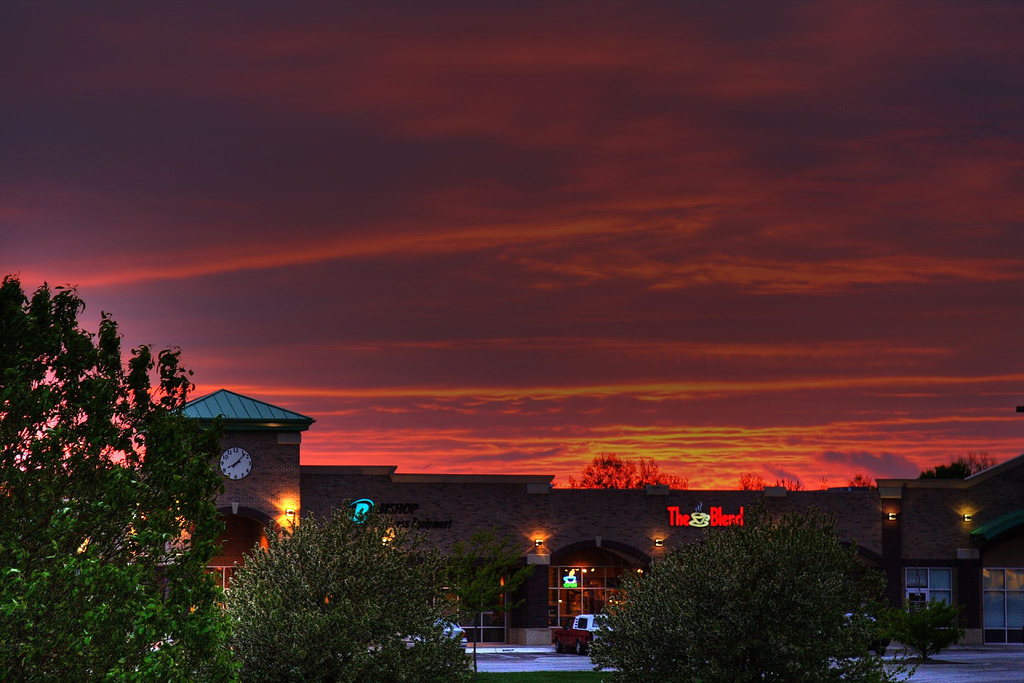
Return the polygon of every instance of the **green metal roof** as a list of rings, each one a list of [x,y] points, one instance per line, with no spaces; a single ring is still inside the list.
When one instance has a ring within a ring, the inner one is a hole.
[[[185,415],[203,421],[212,421],[218,418],[223,420],[224,428],[229,430],[254,429],[304,431],[315,421],[313,418],[226,390],[226,388],[188,402],[184,407]]]
[[[986,523],[971,531],[971,536],[978,540],[990,541],[997,536],[1019,525],[1024,524],[1024,509],[1018,510],[1005,514]]]

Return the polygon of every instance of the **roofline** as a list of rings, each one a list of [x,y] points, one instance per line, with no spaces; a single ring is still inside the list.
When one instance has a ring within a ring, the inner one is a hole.
[[[294,418],[245,418],[229,417],[222,414],[215,417],[203,417],[187,416],[204,426],[208,426],[219,423],[225,431],[277,431],[296,432],[307,431],[316,419],[286,408],[274,405],[262,400],[253,398],[225,388],[221,388],[186,402],[183,410],[194,404],[201,402],[217,394],[224,393],[283,412],[298,416]]]
[[[397,466],[307,465],[301,465],[300,470],[301,474],[322,475],[387,476],[394,483],[446,483],[469,484],[549,484],[555,479],[554,475],[451,474],[415,473],[396,473]]]
[[[876,482],[879,488],[933,488],[966,489],[1020,466],[1024,465],[1024,453],[963,479],[877,479]]]

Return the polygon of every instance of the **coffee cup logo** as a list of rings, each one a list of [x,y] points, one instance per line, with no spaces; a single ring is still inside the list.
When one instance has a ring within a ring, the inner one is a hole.
[[[696,511],[690,514],[690,526],[695,527],[707,527],[710,522],[710,515],[707,513]]]

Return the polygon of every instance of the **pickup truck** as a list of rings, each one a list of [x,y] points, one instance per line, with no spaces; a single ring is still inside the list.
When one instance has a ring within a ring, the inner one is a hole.
[[[593,640],[602,620],[602,615],[586,614],[581,614],[566,621],[563,627],[553,633],[552,640],[558,653],[562,653],[570,650],[580,655],[586,654],[588,647]]]

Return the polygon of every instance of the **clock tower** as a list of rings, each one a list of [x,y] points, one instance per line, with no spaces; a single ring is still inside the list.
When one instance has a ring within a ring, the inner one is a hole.
[[[301,517],[300,480],[300,453],[301,433],[309,428],[315,419],[223,389],[188,402],[184,409],[185,414],[210,426],[220,419],[223,429],[219,456],[216,466],[224,481],[224,492],[218,496],[216,504],[226,526],[220,555],[212,561],[213,565],[224,567],[224,580],[228,579],[231,566],[256,544],[266,542],[264,530],[267,526],[284,526]]]

